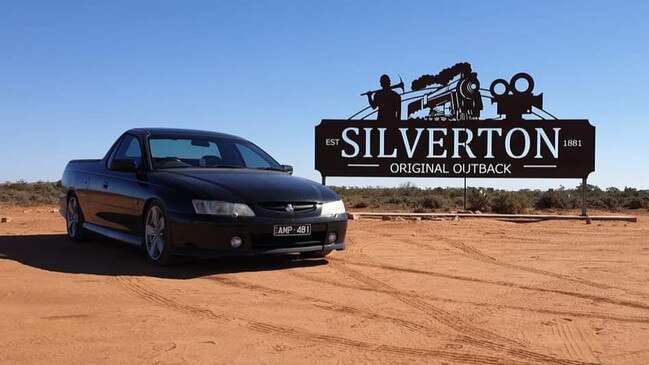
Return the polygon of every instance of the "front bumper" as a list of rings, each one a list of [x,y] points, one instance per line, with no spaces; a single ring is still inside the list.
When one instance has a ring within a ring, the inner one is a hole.
[[[343,242],[340,243],[290,248],[247,250],[236,249],[222,250],[216,250],[193,248],[174,248],[173,256],[188,257],[215,258],[229,256],[252,256],[261,255],[284,254],[288,254],[306,252],[314,252],[330,250],[344,250],[347,245]]]
[[[265,217],[237,218],[202,216],[191,214],[185,214],[169,213],[174,255],[197,257],[245,256],[271,254],[279,254],[336,250],[344,250],[346,246],[344,241],[347,227],[347,216],[343,214],[333,217],[305,217],[275,218]],[[311,224],[312,233],[308,236],[273,236],[273,225],[292,224],[307,224]],[[230,243],[233,236],[241,237],[243,243],[239,248],[233,248]],[[333,242],[326,242],[327,238],[331,232],[337,233],[337,239]]]

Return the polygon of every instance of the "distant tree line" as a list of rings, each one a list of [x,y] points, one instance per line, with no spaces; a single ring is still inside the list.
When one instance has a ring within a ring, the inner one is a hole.
[[[23,180],[16,182],[7,182],[3,184],[0,184],[0,202],[9,203],[27,206],[45,204],[53,204],[58,202],[59,191],[61,190],[61,182],[44,182],[40,181],[35,183],[29,183]]]
[[[348,210],[386,210],[391,209],[414,212],[457,211],[464,209],[464,190],[460,188],[419,188],[409,182],[395,188],[373,187],[332,187],[343,199]],[[545,191],[524,189],[516,191],[472,187],[467,189],[467,210],[474,211],[500,213],[527,213],[539,210],[558,210],[579,209],[581,205],[581,185],[571,189],[562,187]],[[603,190],[596,186],[587,184],[587,208],[605,210],[614,212],[623,209],[649,209],[649,190],[641,190],[627,187],[622,190],[613,187]],[[62,182],[43,182],[29,183],[22,180],[17,182],[7,182],[0,185],[0,202],[21,205],[57,204]]]
[[[367,187],[332,187],[342,197],[348,209],[378,210],[395,209],[410,211],[418,213],[441,211],[464,210],[464,188],[419,188],[409,182],[395,188]],[[582,200],[581,185],[571,189],[562,186],[558,189],[552,189],[545,191],[524,189],[516,191],[472,187],[467,189],[467,210],[474,211],[513,214],[529,213],[534,211],[580,209]],[[613,187],[602,190],[598,186],[586,184],[587,208],[605,210],[613,212],[623,209],[649,209],[649,190],[640,190],[627,187],[622,190]]]

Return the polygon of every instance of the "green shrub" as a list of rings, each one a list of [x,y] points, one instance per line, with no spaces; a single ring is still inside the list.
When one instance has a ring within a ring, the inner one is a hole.
[[[12,183],[8,182],[0,185],[0,201],[7,203],[11,203],[25,206],[43,204],[55,204],[58,200],[58,196],[61,185],[60,182],[44,182],[28,183],[21,179],[20,181]]]
[[[543,193],[534,206],[539,209],[567,209],[572,208],[572,206],[569,195],[564,191],[557,191],[551,189],[544,193]]]
[[[467,204],[469,209],[474,211],[478,210],[481,211],[489,211],[491,207],[491,199],[489,195],[482,189],[472,189],[472,193],[468,195]]]
[[[649,207],[649,200],[645,197],[642,198],[638,197],[633,197],[628,199],[624,205],[626,207],[630,209],[639,209]]]
[[[454,208],[463,208],[464,206],[464,200],[463,196],[456,196],[451,198],[451,207]]]
[[[450,199],[442,195],[435,194],[426,196],[421,200],[421,204],[423,208],[428,209],[446,209],[451,207]]]
[[[360,208],[358,209],[367,208],[368,206],[368,204],[364,201],[359,201],[353,205],[353,208]]]
[[[515,193],[511,193],[507,192],[498,194],[492,199],[491,210],[496,213],[505,214],[516,214],[525,213],[526,203],[522,197]]]
[[[587,199],[588,207],[605,210],[614,211],[619,211],[621,207],[620,202],[616,198],[608,196],[597,196]]]

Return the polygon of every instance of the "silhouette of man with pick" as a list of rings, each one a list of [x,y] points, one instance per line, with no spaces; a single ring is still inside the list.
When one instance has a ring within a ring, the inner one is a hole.
[[[396,121],[400,120],[401,110],[401,96],[391,88],[391,81],[388,75],[383,74],[380,78],[381,89],[375,92],[369,91],[367,93],[368,101],[371,107],[374,109],[378,108],[377,121]]]

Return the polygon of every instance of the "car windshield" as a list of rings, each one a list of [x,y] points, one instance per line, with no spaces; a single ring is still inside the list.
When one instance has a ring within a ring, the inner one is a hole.
[[[278,170],[283,171],[282,166],[264,151],[255,145],[245,140],[228,138],[208,137],[167,137],[153,136],[148,139],[153,169],[178,168],[244,168]]]

